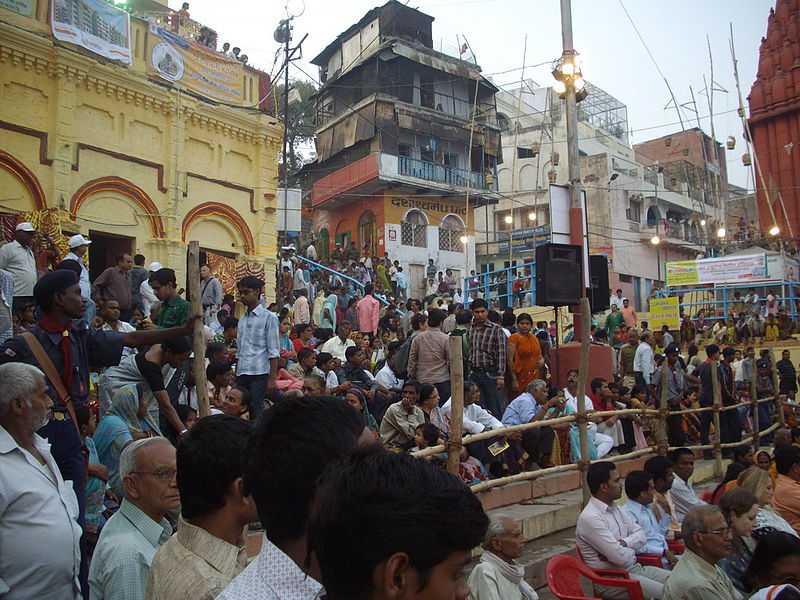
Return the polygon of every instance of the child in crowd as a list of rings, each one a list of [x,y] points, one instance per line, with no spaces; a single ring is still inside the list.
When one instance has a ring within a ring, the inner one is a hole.
[[[106,521],[104,514],[104,502],[106,486],[109,476],[109,472],[106,466],[101,463],[93,438],[96,428],[96,415],[89,405],[75,406],[75,415],[77,419],[83,446],[88,453],[88,472],[89,478],[86,485],[86,507],[84,531],[88,552],[90,557],[96,544],[101,530]]]

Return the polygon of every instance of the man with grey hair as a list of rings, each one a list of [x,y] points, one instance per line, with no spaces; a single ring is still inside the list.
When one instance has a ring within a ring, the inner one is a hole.
[[[506,408],[501,419],[504,426],[511,426],[534,422],[554,416],[564,407],[565,401],[563,396],[557,394],[548,400],[548,386],[546,382],[540,379],[535,379],[527,386],[526,391],[513,400]],[[538,467],[545,468],[552,466],[551,456],[554,444],[555,434],[552,428],[547,426],[543,426],[525,431],[522,435],[521,445],[535,465],[529,465],[534,468]]]
[[[521,554],[523,541],[521,524],[507,517],[493,517],[488,527],[479,564],[472,570],[468,582],[473,600],[538,600],[538,596],[531,586],[524,580],[524,567],[516,561]]]
[[[683,519],[681,532],[687,548],[665,585],[664,592],[664,600],[741,600],[741,596],[723,570],[717,564],[732,552],[732,532],[718,506],[703,505],[692,508]]]
[[[179,507],[180,501],[176,480],[176,451],[168,439],[161,437],[151,437],[132,442],[123,451],[120,458],[120,475],[125,491],[125,497],[118,512],[111,517],[102,530],[92,560],[89,575],[91,600],[143,600],[145,593],[150,566],[157,549],[169,539],[173,530],[165,514]]]
[[[43,373],[36,367],[21,363],[0,364],[0,596],[5,600],[25,600],[34,598],[44,600],[78,599],[82,596],[79,582],[81,529],[78,523],[78,502],[71,485],[65,483],[50,451],[50,445],[35,432],[49,421],[53,402],[48,395]]]

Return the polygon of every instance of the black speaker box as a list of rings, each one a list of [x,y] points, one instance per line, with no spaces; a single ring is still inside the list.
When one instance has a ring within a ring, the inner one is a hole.
[[[591,255],[589,258],[589,273],[590,283],[588,291],[589,300],[592,313],[598,313],[609,309],[610,293],[609,287],[608,260],[605,255]]]
[[[576,245],[556,244],[551,243],[536,247],[536,304],[540,306],[566,306],[575,305],[580,302],[582,281],[582,248]]]

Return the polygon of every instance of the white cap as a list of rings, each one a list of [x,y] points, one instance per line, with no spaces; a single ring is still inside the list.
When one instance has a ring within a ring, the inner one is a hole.
[[[35,232],[36,230],[32,223],[28,222],[22,222],[16,225],[15,231]]]
[[[90,245],[92,242],[84,237],[84,236],[80,234],[75,235],[70,237],[68,241],[68,245],[70,249],[78,248],[78,247]]]
[[[148,270],[152,272],[159,271],[162,267],[162,266],[160,262],[155,261],[150,263]]]

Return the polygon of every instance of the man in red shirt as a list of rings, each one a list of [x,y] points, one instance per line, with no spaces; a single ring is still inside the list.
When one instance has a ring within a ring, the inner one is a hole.
[[[362,334],[369,334],[372,338],[376,335],[379,321],[380,303],[373,295],[373,288],[372,284],[366,284],[364,290],[365,295],[356,305],[356,311],[358,319],[359,329]]]

